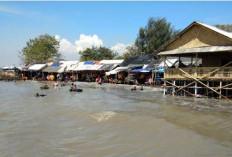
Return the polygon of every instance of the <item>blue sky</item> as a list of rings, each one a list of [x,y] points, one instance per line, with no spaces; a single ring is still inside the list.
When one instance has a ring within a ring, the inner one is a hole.
[[[195,20],[211,25],[218,24],[232,24],[232,2],[159,2],[153,1],[155,2],[0,2],[0,32],[1,36],[0,41],[0,66],[15,65],[21,64],[17,54],[25,45],[26,41],[30,39],[46,33],[56,36],[62,42],[61,52],[64,58],[71,60],[78,60],[78,55],[77,50],[81,50],[90,45],[103,45],[121,53],[120,49],[124,49],[126,45],[133,43],[137,35],[139,28],[145,26],[149,17],[165,17],[172,25],[176,29],[183,29]]]

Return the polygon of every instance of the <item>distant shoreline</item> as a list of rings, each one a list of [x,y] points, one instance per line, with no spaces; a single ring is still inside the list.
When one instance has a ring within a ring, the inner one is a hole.
[[[106,88],[123,89],[125,89],[130,90],[136,86],[138,90],[139,92],[142,86],[143,90],[150,91],[158,91],[163,92],[163,90],[161,86],[153,86],[137,85],[121,84],[104,83],[101,84],[103,85],[100,85],[96,82],[83,82],[77,81],[75,82],[69,82],[65,83],[65,86],[69,86],[73,83],[77,85],[77,86],[86,87],[91,87]],[[36,82],[46,84],[50,84],[52,87],[52,83],[57,81],[34,81]],[[24,82],[23,80],[0,80],[2,82]],[[60,87],[63,82],[58,82],[59,86]],[[33,80],[26,80],[25,82],[29,82],[27,81],[33,82]]]

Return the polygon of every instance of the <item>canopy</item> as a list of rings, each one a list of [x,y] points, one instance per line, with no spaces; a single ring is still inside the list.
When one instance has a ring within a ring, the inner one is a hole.
[[[102,60],[101,59],[100,64],[120,64],[125,60]]]
[[[161,70],[156,71],[156,73],[164,73],[164,69],[159,69]]]
[[[75,68],[75,71],[94,71],[99,70],[102,66],[103,65],[95,64],[89,64],[91,63],[86,64],[86,62],[79,62],[78,66]]]
[[[134,69],[130,71],[132,72],[149,72],[153,69],[151,68],[143,68],[141,69]]]
[[[31,71],[38,71],[43,69],[46,65],[47,64],[35,64],[31,66],[30,66],[28,70]]]
[[[58,72],[61,73],[67,71],[68,72],[69,71],[73,71],[73,68],[77,66],[79,62],[80,61],[60,61],[60,63],[63,63],[59,66],[61,67]]]
[[[67,66],[66,71],[77,71],[78,67],[78,63],[76,64],[74,64]]]
[[[93,65],[95,63],[92,61],[88,61],[84,62],[84,65]]]
[[[55,62],[50,66],[57,66],[57,67],[61,65],[63,63]]]
[[[103,64],[101,68],[99,69],[105,71],[109,71],[113,69],[119,65],[117,64]]]
[[[13,70],[17,67],[13,66],[8,66],[10,67],[3,67],[2,70]]]
[[[41,72],[54,73],[58,73],[58,72],[61,67],[55,66],[49,66],[51,67],[47,67]]]
[[[118,67],[115,69],[105,73],[107,76],[112,75],[114,75],[121,71],[128,71],[129,68],[127,67]]]

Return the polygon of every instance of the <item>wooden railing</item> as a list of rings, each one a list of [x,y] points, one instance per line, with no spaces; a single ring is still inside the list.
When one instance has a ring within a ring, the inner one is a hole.
[[[206,80],[232,80],[232,67],[222,67],[224,68],[216,67],[196,67],[198,68],[193,67],[191,68],[180,68],[183,70],[188,73],[191,77],[186,74],[185,74],[182,72],[177,68],[169,68],[165,70],[164,75],[164,79],[168,80],[168,79],[172,80],[176,80],[180,79],[180,80],[184,79],[188,80],[192,78],[190,77],[198,78],[196,79],[202,78]],[[215,71],[215,70],[219,68],[220,68],[219,70]],[[209,75],[210,72],[211,74]],[[213,72],[214,70],[215,72]],[[211,73],[212,71],[213,73]]]

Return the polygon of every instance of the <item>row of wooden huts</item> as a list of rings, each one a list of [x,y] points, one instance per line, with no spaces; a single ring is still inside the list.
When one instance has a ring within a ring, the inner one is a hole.
[[[158,78],[162,77],[161,83],[163,83],[164,90],[164,94],[179,95],[188,95],[198,97],[209,97],[224,98],[230,101],[232,94],[232,33],[221,30],[213,26],[194,21],[174,38],[164,45],[159,48],[156,52],[160,58],[158,60],[151,55],[134,56],[123,61],[121,59],[121,63],[117,62],[107,63],[103,64],[104,61],[97,62],[80,62],[76,65],[76,69],[71,65],[66,70],[70,68],[70,72],[77,74],[78,80],[82,80],[82,76],[86,76],[95,74],[107,76],[115,76],[116,80],[124,82],[129,82],[134,79],[139,82],[144,84],[144,78],[151,78],[150,80],[157,82]],[[42,72],[52,73],[51,68],[47,67],[48,71],[42,69]],[[133,78],[135,74],[137,78]]]
[[[6,67],[2,68],[3,72],[2,74],[7,78],[18,78],[26,80],[30,79],[37,80],[42,80],[73,81],[78,81],[95,82],[99,77],[103,78],[104,82],[119,83],[126,84],[124,83],[133,84],[161,84],[161,80],[164,71],[163,68],[167,68],[166,64],[161,61],[157,60],[153,55],[140,55],[128,58],[124,60],[112,60],[90,61],[81,62],[77,61],[61,61],[49,62],[45,64],[35,64],[28,66],[10,67]],[[166,63],[171,66],[172,64]],[[175,58],[174,61],[178,61]]]

